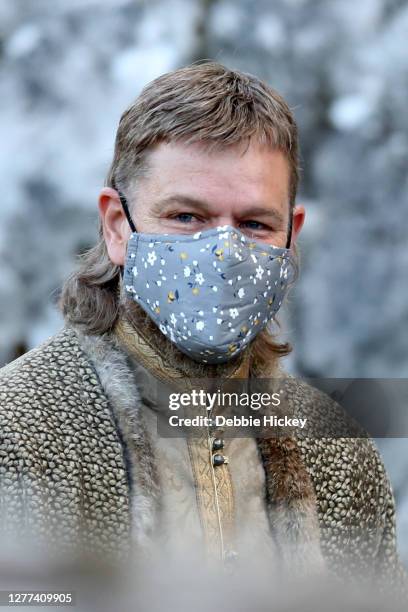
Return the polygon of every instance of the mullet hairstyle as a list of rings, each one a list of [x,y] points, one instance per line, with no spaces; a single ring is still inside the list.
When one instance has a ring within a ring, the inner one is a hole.
[[[116,136],[114,157],[104,184],[124,193],[130,203],[138,177],[144,176],[148,168],[147,153],[156,145],[162,142],[200,143],[211,150],[221,150],[227,147],[254,140],[283,152],[288,160],[290,171],[290,212],[293,211],[299,178],[299,150],[297,125],[289,106],[277,92],[253,75],[230,69],[216,62],[199,62],[164,74],[150,82],[121,116]],[[112,329],[119,314],[118,290],[120,278],[120,267],[110,262],[100,222],[98,243],[79,257],[77,268],[64,283],[58,303],[66,321],[81,328],[84,333],[100,335]],[[261,369],[274,357],[287,355],[292,349],[289,343],[276,343],[269,329],[265,329],[252,344],[251,350]]]

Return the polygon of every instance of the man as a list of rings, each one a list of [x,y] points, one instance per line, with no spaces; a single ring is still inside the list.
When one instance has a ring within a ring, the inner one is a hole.
[[[248,379],[283,376],[279,360],[291,350],[273,337],[270,326],[296,271],[296,241],[306,216],[303,206],[295,204],[298,176],[298,141],[296,123],[284,99],[258,79],[211,62],[189,66],[162,76],[150,83],[120,118],[113,162],[99,199],[100,235],[97,245],[81,257],[79,269],[67,280],[59,300],[66,324],[56,336],[1,370],[1,467],[4,531],[16,533],[31,526],[37,535],[56,540],[61,551],[78,545],[85,554],[144,554],[154,550],[204,555],[227,562],[238,558],[258,559],[303,572],[325,569],[353,575],[358,569],[382,580],[401,581],[403,573],[396,553],[394,500],[381,459],[369,439],[329,437],[255,437],[224,439],[222,430],[204,426],[199,436],[167,438],[158,435],[157,418],[164,410],[154,391],[158,382],[188,389],[189,381],[197,378]],[[330,398],[291,376],[284,379],[289,404],[299,414],[325,422],[328,431],[341,412]]]

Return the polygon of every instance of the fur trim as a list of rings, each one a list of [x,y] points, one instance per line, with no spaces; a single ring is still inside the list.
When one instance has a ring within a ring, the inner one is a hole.
[[[305,574],[323,571],[325,565],[320,546],[320,532],[317,514],[317,504],[313,485],[310,477],[301,458],[299,449],[295,440],[289,437],[284,438],[264,438],[257,440],[264,467],[266,478],[266,498],[267,508],[270,524],[283,558],[284,564],[290,571]]]
[[[93,363],[104,391],[110,403],[125,449],[125,457],[128,470],[131,503],[132,537],[138,546],[146,546],[155,531],[157,514],[160,508],[160,488],[152,445],[142,417],[140,395],[129,359],[113,336],[106,334],[102,336],[89,336],[77,332],[83,349]],[[292,571],[304,574],[322,571],[324,563],[320,547],[320,534],[316,508],[316,497],[311,479],[302,460],[298,446],[294,439],[288,438],[262,438],[257,441],[265,471],[267,510],[272,532],[280,549],[284,566]]]
[[[132,527],[132,538],[138,547],[146,547],[154,533],[156,526],[156,518],[160,503],[160,492],[158,475],[156,469],[151,441],[142,418],[141,405],[141,400],[137,385],[126,355],[116,344],[114,339],[109,335],[95,336],[85,335],[77,331],[81,346],[93,364],[98,375],[102,387],[109,401],[117,427],[123,443],[129,483]]]

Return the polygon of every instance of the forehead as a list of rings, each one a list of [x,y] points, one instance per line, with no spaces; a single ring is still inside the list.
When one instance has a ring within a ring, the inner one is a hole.
[[[149,152],[147,159],[149,169],[146,180],[142,180],[140,196],[147,195],[150,201],[159,198],[168,198],[178,194],[204,200],[216,209],[220,206],[237,208],[250,205],[260,205],[283,209],[287,207],[289,202],[289,180],[290,176],[289,163],[283,152],[255,142],[248,145],[241,144],[210,151],[200,143],[186,144],[179,142],[161,143]]]

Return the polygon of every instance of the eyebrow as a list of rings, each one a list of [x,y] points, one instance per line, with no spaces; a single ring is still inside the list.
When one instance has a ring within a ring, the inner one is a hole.
[[[179,194],[174,194],[156,202],[154,204],[152,208],[153,212],[158,213],[163,212],[172,206],[170,205],[183,204],[204,212],[210,212],[211,206],[206,201],[196,198]],[[282,224],[284,223],[284,219],[282,215],[278,210],[269,208],[261,205],[253,205],[244,210],[241,216],[246,217],[254,216],[259,217],[270,218],[277,222]]]

